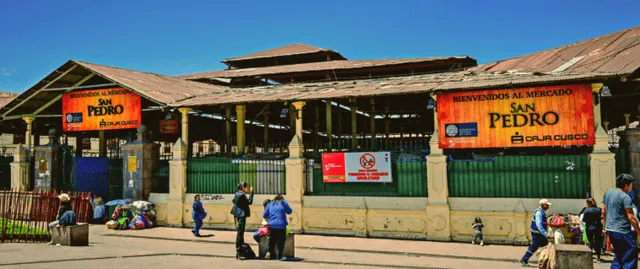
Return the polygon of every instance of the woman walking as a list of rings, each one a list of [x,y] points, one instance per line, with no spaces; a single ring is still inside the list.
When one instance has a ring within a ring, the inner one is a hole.
[[[286,215],[292,213],[292,209],[284,199],[282,195],[278,194],[271,203],[268,204],[264,211],[263,216],[264,219],[268,219],[268,223],[270,230],[270,236],[268,237],[267,248],[267,255],[270,255],[273,242],[275,242],[277,246],[276,251],[276,259],[281,260],[287,260],[283,255],[286,236],[286,228],[288,224],[286,217]]]
[[[244,243],[244,236],[246,224],[246,218],[250,216],[250,210],[249,206],[253,204],[253,197],[254,195],[252,186],[250,189],[246,182],[242,182],[237,185],[237,191],[232,201],[234,205],[230,213],[235,217],[237,231],[236,244],[236,259],[243,260],[247,258],[241,255],[241,248]],[[250,193],[249,198],[245,197],[247,193]]]
[[[582,221],[585,222],[585,227],[590,248],[596,252],[598,262],[601,262],[601,252],[603,241],[602,209],[598,207],[596,202],[594,198],[589,198],[586,202],[588,208],[584,210]]]

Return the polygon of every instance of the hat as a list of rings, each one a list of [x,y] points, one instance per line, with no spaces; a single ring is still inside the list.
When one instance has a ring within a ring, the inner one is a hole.
[[[121,209],[129,209],[129,205],[127,204],[122,204],[121,207]]]
[[[543,199],[539,201],[539,204],[542,205],[546,205],[550,206],[552,205],[547,199]]]
[[[66,202],[70,201],[70,196],[68,194],[64,193],[60,194],[58,197],[62,202]]]

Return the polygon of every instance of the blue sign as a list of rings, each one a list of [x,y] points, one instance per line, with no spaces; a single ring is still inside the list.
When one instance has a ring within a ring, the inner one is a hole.
[[[445,127],[445,133],[446,137],[477,137],[478,135],[478,125],[475,121],[474,123],[466,123],[446,124]]]

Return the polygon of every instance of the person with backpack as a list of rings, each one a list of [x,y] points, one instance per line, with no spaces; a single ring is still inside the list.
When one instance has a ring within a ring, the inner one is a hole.
[[[75,224],[75,214],[72,209],[71,200],[69,194],[63,193],[57,197],[60,201],[60,205],[56,219],[56,220],[48,224],[50,234],[52,234],[53,230],[56,226],[63,225],[71,225]],[[53,238],[48,244],[50,245],[53,244]],[[71,212],[72,214],[67,213]]]
[[[285,261],[287,258],[283,256],[288,224],[286,216],[288,214],[292,214],[292,210],[281,194],[278,194],[271,203],[268,204],[263,213],[263,218],[268,219],[268,222],[270,230],[270,235],[268,238],[266,259],[271,258],[270,254],[271,247],[274,242],[277,246],[276,251],[276,259]]]
[[[549,243],[548,239],[551,239],[551,235],[549,235],[547,231],[548,227],[547,223],[546,210],[548,210],[551,204],[547,199],[543,199],[539,201],[539,206],[534,212],[530,228],[532,240],[532,244],[531,245],[520,261],[523,266],[527,266],[530,259],[539,247],[545,247]]]
[[[244,236],[246,224],[246,218],[250,217],[250,205],[252,205],[253,201],[254,192],[252,187],[250,188],[246,182],[242,182],[237,185],[237,191],[232,201],[234,205],[231,210],[231,214],[233,215],[235,219],[237,232],[236,241],[236,259],[243,260],[250,258],[247,254],[248,252],[247,247],[251,248],[244,243]],[[245,195],[250,192],[249,198]]]

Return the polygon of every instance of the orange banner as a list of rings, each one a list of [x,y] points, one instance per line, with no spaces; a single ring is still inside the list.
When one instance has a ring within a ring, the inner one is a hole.
[[[443,93],[438,95],[437,103],[439,140],[439,146],[444,149],[467,148],[543,147],[550,146],[589,145],[595,144],[595,137],[592,88],[590,84],[577,85],[524,88],[512,90],[491,90]]]
[[[140,96],[128,90],[121,88],[108,88],[110,89],[92,90],[64,93],[62,97],[63,131],[67,132],[80,131],[109,130],[137,128],[142,122],[141,107],[141,100]]]

